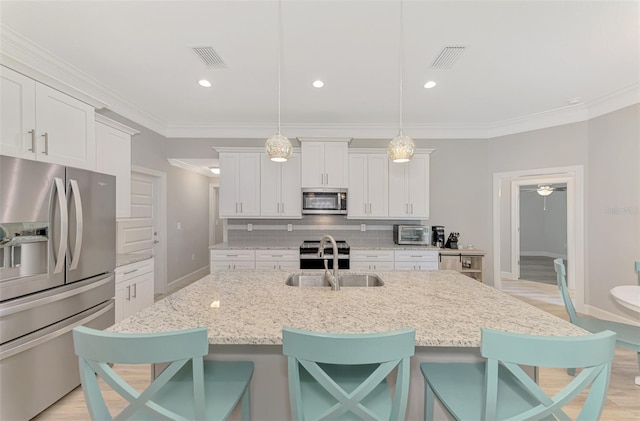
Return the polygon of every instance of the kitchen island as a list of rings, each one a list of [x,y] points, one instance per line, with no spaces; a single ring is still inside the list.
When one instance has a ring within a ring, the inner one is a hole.
[[[380,287],[358,288],[343,287],[338,293],[327,288],[286,286],[285,281],[290,272],[272,271],[237,270],[233,271],[217,271],[113,326],[110,330],[121,332],[139,333],[175,330],[204,326],[208,328],[211,358],[224,360],[249,359],[256,362],[252,388],[253,418],[257,420],[287,420],[289,412],[286,373],[286,360],[281,351],[281,328],[285,326],[316,331],[340,333],[378,332],[410,327],[416,328],[416,355],[412,360],[412,372],[408,419],[422,419],[423,380],[418,367],[422,361],[471,360],[479,358],[480,328],[485,327],[519,333],[554,335],[581,335],[587,332],[569,323],[493,288],[479,283],[455,271],[402,271],[376,272],[386,285]]]

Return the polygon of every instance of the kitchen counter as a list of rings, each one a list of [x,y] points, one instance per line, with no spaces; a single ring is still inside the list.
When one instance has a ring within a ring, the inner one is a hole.
[[[278,250],[291,249],[298,250],[302,241],[293,241],[289,243],[287,242],[280,242],[277,244],[265,244],[265,242],[251,242],[233,243],[229,243],[225,242],[216,244],[209,247],[210,250],[231,250],[235,249],[270,250]]]
[[[116,267],[118,267],[138,262],[152,258],[153,256],[152,254],[144,253],[130,253],[126,254],[116,254]]]
[[[236,271],[217,271],[113,326],[110,330],[133,333],[157,332],[207,326],[210,344],[239,344],[248,345],[281,344],[281,328],[286,326],[317,331],[344,333],[376,332],[409,327],[416,327],[416,346],[478,347],[480,343],[480,328],[487,327],[513,332],[552,335],[584,335],[584,330],[493,288],[481,284],[454,271],[395,271],[377,273],[385,283],[383,287],[363,288],[343,288],[337,293],[328,288],[292,287],[284,285],[288,272],[240,270]],[[212,307],[213,302],[219,302],[219,307]]]
[[[400,245],[396,244],[392,241],[386,242],[379,242],[375,243],[367,241],[346,240],[352,250],[429,250],[438,251],[441,253],[451,253],[456,255],[461,253],[486,254],[485,250],[471,249],[459,249],[455,250],[440,248],[433,246],[409,245]],[[302,241],[293,241],[289,243],[267,244],[263,242],[252,242],[220,243],[209,247],[210,250],[234,250],[232,249],[274,250],[293,249],[298,250]]]
[[[416,349],[411,361],[407,420],[423,420],[424,386],[419,364],[426,361],[479,361],[480,328],[485,327],[521,333],[552,335],[579,335],[588,333],[565,321],[493,288],[479,283],[455,271],[414,271],[376,272],[386,284],[382,287],[362,288],[343,287],[338,293],[326,288],[285,286],[284,281],[290,273],[281,271],[236,270],[216,272],[112,326],[109,330],[132,333],[157,332],[207,326],[210,346],[207,359],[231,361],[250,360],[255,364],[251,385],[252,390],[251,403],[253,419],[259,421],[290,420],[287,379],[287,359],[282,353],[281,328],[286,326],[317,331],[343,333],[377,332],[409,327],[416,328]],[[436,419],[445,419],[443,412],[436,407]],[[536,369],[528,369],[535,378]]]

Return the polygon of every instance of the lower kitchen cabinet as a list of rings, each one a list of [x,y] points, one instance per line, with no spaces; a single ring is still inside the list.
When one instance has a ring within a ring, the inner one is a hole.
[[[255,250],[255,268],[265,270],[299,270],[300,266],[300,256],[298,250],[261,250]]]
[[[241,249],[228,249],[226,250],[211,250],[210,255],[211,260],[210,263],[210,273],[219,270],[250,269],[255,269],[255,250]]]
[[[450,249],[452,250],[442,251],[440,253],[439,270],[455,270],[480,282],[483,282],[482,274],[483,268],[483,259],[485,252],[480,250],[460,250]]]
[[[352,250],[350,252],[350,269],[355,271],[362,270],[394,270],[395,266],[394,261],[395,258],[393,250]]]
[[[115,323],[153,304],[154,302],[154,259],[152,258],[143,261],[121,266],[115,269],[116,278],[115,315]]]
[[[395,270],[423,270],[427,271],[432,270],[438,270],[438,250],[397,250],[395,253]]]

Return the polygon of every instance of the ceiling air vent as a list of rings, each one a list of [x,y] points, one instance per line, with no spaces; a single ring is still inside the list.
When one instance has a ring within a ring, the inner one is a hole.
[[[219,69],[228,67],[223,60],[214,49],[210,46],[194,46],[196,47],[191,47],[194,52],[204,63],[206,67],[213,68],[219,68]]]
[[[455,62],[464,51],[465,51],[466,47],[464,46],[445,46],[433,62],[431,67],[434,68],[448,69],[452,67]]]

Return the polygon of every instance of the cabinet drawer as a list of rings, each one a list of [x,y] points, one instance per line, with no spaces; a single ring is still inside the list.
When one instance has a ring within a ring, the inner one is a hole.
[[[351,262],[364,262],[387,261],[394,261],[394,250],[350,250],[350,258]]]
[[[291,270],[289,271],[299,270],[299,261],[283,261],[265,260],[263,261],[256,261],[256,269],[261,270]]]
[[[395,261],[395,270],[420,270],[425,271],[438,270],[438,266],[437,262],[415,262],[407,261],[401,262]]]
[[[218,270],[224,270],[247,269],[255,269],[255,261],[251,260],[252,261],[211,261],[210,268],[211,272]]]
[[[255,260],[263,260],[270,261],[268,260],[287,261],[299,261],[299,250],[255,250]]]
[[[152,258],[146,260],[118,267],[115,269],[116,277],[116,283],[124,282],[141,275],[155,271],[154,270],[154,259]]]
[[[211,260],[214,261],[220,260],[221,261],[255,261],[255,250],[249,250],[239,249],[237,250],[211,250]]]
[[[395,262],[436,262],[436,268],[437,270],[438,251],[408,250],[403,250],[399,251],[395,251]]]
[[[394,261],[378,261],[374,262],[356,261],[350,260],[350,270],[358,271],[381,270],[394,270]]]

